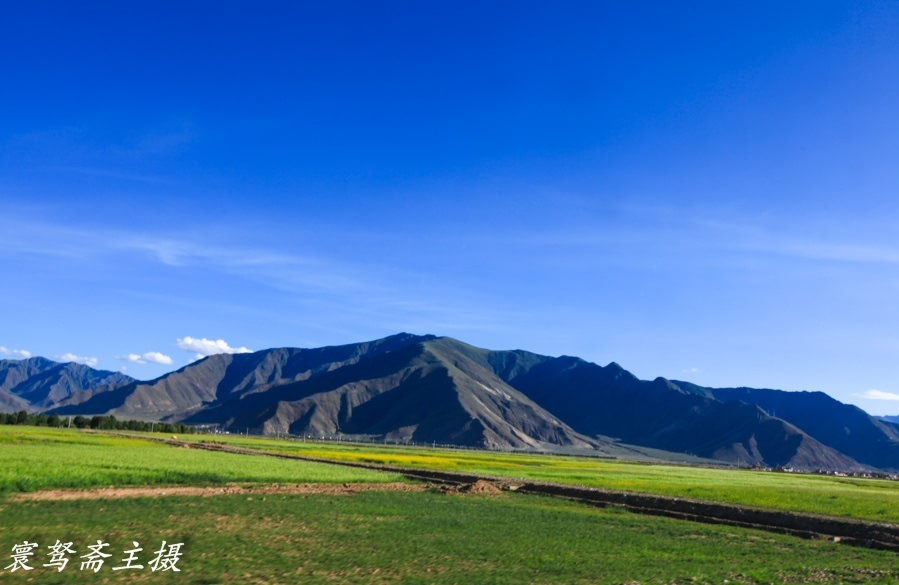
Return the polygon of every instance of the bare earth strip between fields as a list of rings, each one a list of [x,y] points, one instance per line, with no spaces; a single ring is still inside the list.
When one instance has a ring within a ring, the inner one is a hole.
[[[323,495],[352,495],[360,492],[375,491],[407,492],[412,491],[422,491],[428,488],[424,484],[395,483],[346,483],[342,484],[324,483],[314,483],[287,485],[245,486],[235,485],[196,487],[187,486],[169,487],[100,488],[81,490],[45,490],[37,492],[19,494],[11,498],[14,502],[113,499],[147,497],[192,496],[206,497],[224,495],[304,495],[308,494]]]

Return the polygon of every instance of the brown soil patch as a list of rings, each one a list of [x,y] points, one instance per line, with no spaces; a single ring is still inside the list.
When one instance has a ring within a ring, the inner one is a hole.
[[[394,483],[347,483],[341,484],[321,483],[256,486],[243,486],[232,484],[221,486],[195,487],[188,486],[168,487],[101,488],[82,490],[47,490],[36,492],[19,494],[13,497],[12,501],[46,501],[112,499],[146,497],[191,496],[207,497],[221,495],[304,495],[311,494],[334,495],[348,495],[368,491],[423,491],[427,486],[396,482]]]
[[[445,493],[459,493],[480,494],[493,495],[502,493],[501,488],[494,483],[484,480],[479,479],[472,483],[453,486],[443,485],[440,489]]]
[[[461,490],[468,493],[479,494],[501,494],[501,489],[493,483],[483,480],[478,480],[467,487],[467,489]]]

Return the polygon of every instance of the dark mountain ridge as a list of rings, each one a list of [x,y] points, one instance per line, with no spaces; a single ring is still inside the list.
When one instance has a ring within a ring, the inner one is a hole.
[[[68,414],[110,414],[123,418],[217,425],[226,429],[251,429],[255,432],[327,435],[343,434],[363,438],[445,443],[507,449],[583,449],[615,455],[637,447],[683,454],[742,465],[778,466],[812,469],[858,470],[864,468],[898,469],[899,428],[822,394],[745,389],[713,389],[667,379],[640,380],[614,362],[604,367],[571,356],[547,357],[522,350],[496,351],[477,348],[450,338],[402,333],[374,341],[313,349],[277,348],[245,354],[210,356],[151,381],[138,381],[119,374],[35,358],[35,363],[0,359],[0,408],[5,410],[32,409]]]
[[[250,428],[264,433],[287,432],[298,434],[347,434],[399,440],[437,442],[503,448],[542,448],[545,444],[595,449],[601,442],[578,434],[522,394],[474,362],[445,338],[400,334],[377,341],[316,349],[282,348],[246,354],[211,356],[151,382],[136,382],[106,392],[87,392],[61,402],[55,410],[58,414],[104,413],[126,418],[148,417],[194,424],[218,424],[228,428]]]
[[[571,425],[576,430],[590,436],[611,436],[627,443],[647,446],[668,451],[689,453],[703,457],[745,465],[788,466],[801,468],[860,469],[860,465],[850,457],[824,445],[787,421],[771,417],[756,405],[738,401],[720,401],[688,392],[664,378],[641,381],[614,362],[604,367],[573,357],[549,358],[527,370],[522,370],[509,380],[511,384]]]

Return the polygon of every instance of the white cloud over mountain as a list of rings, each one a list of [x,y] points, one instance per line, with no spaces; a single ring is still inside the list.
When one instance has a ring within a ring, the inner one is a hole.
[[[187,351],[194,352],[197,359],[212,355],[224,353],[230,354],[247,353],[253,353],[248,347],[232,347],[224,339],[213,340],[202,338],[194,338],[187,336],[186,337],[177,339],[177,344],[180,349]]]
[[[171,365],[173,362],[172,358],[160,352],[147,352],[143,354],[136,354],[132,353],[122,356],[117,356],[117,359],[131,363],[142,364],[152,363],[166,365]]]
[[[870,389],[856,396],[863,398],[873,400],[899,401],[899,394],[874,389]]]
[[[56,356],[55,360],[62,362],[71,362],[80,363],[92,367],[96,367],[98,363],[98,359],[94,357],[77,356],[71,352]]]
[[[0,354],[13,357],[18,358],[26,359],[32,356],[31,352],[27,350],[17,349],[9,349],[3,346],[0,346]]]

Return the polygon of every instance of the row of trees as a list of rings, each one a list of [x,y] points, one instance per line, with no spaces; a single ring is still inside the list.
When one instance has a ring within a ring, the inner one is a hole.
[[[195,429],[185,424],[177,423],[148,422],[132,420],[119,420],[113,415],[87,417],[79,415],[72,418],[68,417],[64,418],[55,413],[49,414],[41,413],[33,414],[23,410],[16,413],[0,413],[0,424],[57,427],[75,427],[81,429],[88,428],[92,429],[142,431],[181,434],[195,433]]]

